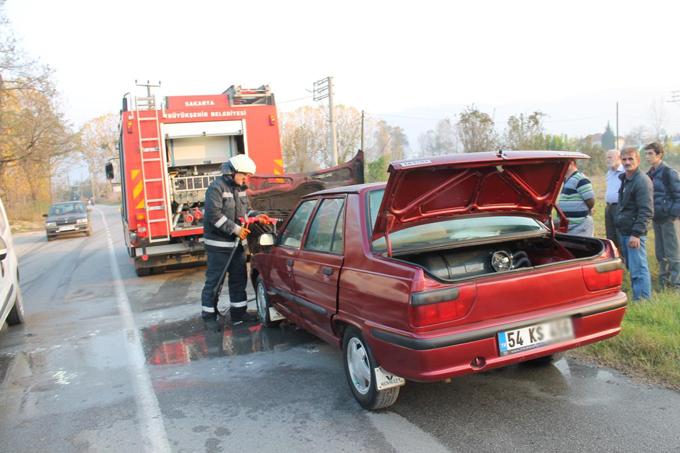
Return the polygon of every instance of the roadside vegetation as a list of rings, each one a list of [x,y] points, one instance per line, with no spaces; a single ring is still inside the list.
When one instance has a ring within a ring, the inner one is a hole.
[[[661,291],[658,284],[658,265],[654,251],[654,234],[650,229],[647,246],[648,257],[653,285],[653,296],[651,300],[638,303],[630,302],[622,326],[620,335],[606,341],[571,351],[569,355],[593,361],[614,368],[637,378],[650,382],[660,383],[680,391],[680,292],[671,290]],[[604,200],[605,178],[601,176],[591,177],[596,192],[597,200],[595,212],[595,235],[605,237],[604,216]],[[626,272],[623,290],[631,296],[629,276]]]

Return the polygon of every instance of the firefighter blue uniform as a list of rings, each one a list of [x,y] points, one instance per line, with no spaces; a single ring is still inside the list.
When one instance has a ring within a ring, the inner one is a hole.
[[[215,300],[213,296],[225,266],[230,256],[234,252],[228,271],[228,283],[230,303],[229,309],[232,322],[246,319],[247,298],[246,293],[247,280],[246,257],[244,248],[239,236],[240,229],[239,219],[246,218],[249,210],[246,194],[246,187],[237,185],[232,174],[224,174],[212,182],[206,190],[204,212],[204,242],[207,254],[207,265],[205,286],[202,291],[202,315],[204,319],[215,319],[218,313]]]

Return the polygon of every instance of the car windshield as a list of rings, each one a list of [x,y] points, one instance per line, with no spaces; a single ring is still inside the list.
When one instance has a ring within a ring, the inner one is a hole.
[[[76,203],[63,203],[50,206],[49,215],[54,216],[69,214],[78,214],[86,212],[84,205],[80,202]]]
[[[390,237],[393,251],[423,247],[429,248],[451,243],[472,241],[502,236],[523,235],[530,235],[547,232],[547,228],[532,217],[504,215],[487,215],[443,220],[411,227],[391,233]],[[371,222],[370,231],[375,223],[384,192],[384,190],[377,190],[369,193],[370,218]],[[373,249],[377,251],[386,251],[386,240],[382,237],[373,241]]]

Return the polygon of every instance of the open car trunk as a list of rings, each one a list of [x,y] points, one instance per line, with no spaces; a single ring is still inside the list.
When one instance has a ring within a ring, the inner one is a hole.
[[[519,272],[524,269],[561,263],[573,260],[593,258],[602,254],[604,250],[604,241],[594,238],[588,238],[558,234],[554,238],[549,235],[538,237],[455,247],[446,249],[393,255],[396,259],[415,264],[425,269],[429,275],[441,281],[449,282],[467,278],[506,272]]]

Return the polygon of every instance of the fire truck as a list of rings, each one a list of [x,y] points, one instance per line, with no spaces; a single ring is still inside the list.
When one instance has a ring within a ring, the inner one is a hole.
[[[134,263],[137,275],[142,276],[150,274],[152,270],[163,271],[167,265],[204,261],[203,231],[202,222],[205,191],[210,183],[220,175],[221,164],[236,154],[246,154],[256,162],[258,173],[268,174],[273,178],[283,173],[283,166],[277,113],[273,94],[267,85],[252,89],[232,86],[219,95],[167,96],[159,106],[155,96],[124,96],[120,119],[118,143],[122,200],[121,213],[127,250]],[[106,177],[113,178],[113,164],[108,164]]]

